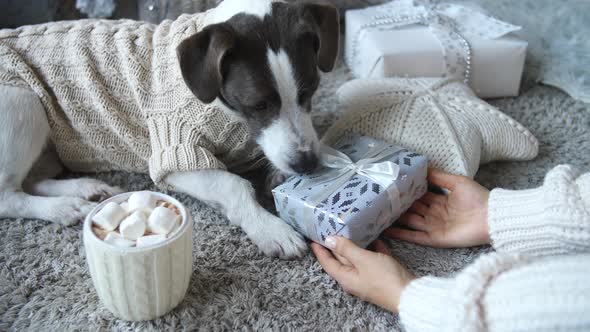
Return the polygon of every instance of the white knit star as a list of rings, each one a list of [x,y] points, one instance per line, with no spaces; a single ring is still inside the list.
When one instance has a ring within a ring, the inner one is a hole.
[[[538,141],[529,131],[520,124],[484,101],[476,97],[469,87],[457,81],[428,78],[409,79],[401,78],[386,78],[384,79],[360,79],[351,81],[343,85],[338,92],[341,105],[347,109],[344,115],[328,130],[323,139],[326,143],[331,144],[344,136],[361,134],[397,144],[427,156],[431,166],[453,173],[473,177],[477,171],[480,164],[500,160],[531,160],[538,154]]]

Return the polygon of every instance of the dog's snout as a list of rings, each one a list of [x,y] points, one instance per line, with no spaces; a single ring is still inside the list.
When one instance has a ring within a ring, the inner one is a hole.
[[[302,152],[297,152],[296,158],[294,162],[289,165],[295,172],[300,174],[304,173],[308,173],[313,171],[318,167],[319,161],[317,155],[312,151],[306,151]]]

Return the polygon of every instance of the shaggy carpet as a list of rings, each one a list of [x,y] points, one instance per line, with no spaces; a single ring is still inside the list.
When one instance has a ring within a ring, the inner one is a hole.
[[[217,331],[225,330],[370,331],[388,331],[401,329],[398,317],[348,295],[321,269],[311,253],[299,260],[285,261],[262,256],[239,228],[229,225],[227,220],[215,210],[193,198],[175,193],[171,193],[189,208],[196,222],[194,226],[194,270],[185,300],[172,312],[154,321],[132,323],[118,320],[101,305],[92,284],[85,260],[81,237],[81,226],[65,227],[34,220],[0,220],[0,330],[68,331],[99,330],[194,330]],[[487,187],[528,188],[540,185],[547,170],[561,163],[570,163],[590,172],[590,106],[574,100],[556,89],[526,82],[522,94],[517,98],[493,100],[492,103],[529,128],[541,142],[539,157],[531,162],[500,162],[483,166],[475,179]],[[451,275],[491,248],[487,247],[449,250],[427,248],[402,242],[389,242],[393,255],[417,275]],[[322,85],[315,98],[315,122],[321,133],[339,114],[334,91],[351,76],[341,64],[335,71],[324,76]],[[122,173],[103,173],[95,177],[128,190],[156,190],[147,175]]]

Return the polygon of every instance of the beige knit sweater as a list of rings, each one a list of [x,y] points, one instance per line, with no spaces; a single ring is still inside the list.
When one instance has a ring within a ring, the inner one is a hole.
[[[422,277],[412,282],[401,295],[400,316],[406,330],[423,332],[438,331],[590,331],[590,173],[582,174],[569,166],[558,166],[547,175],[543,186],[536,189],[516,191],[497,189],[492,191],[489,201],[489,223],[490,233],[496,253],[486,254],[453,278]]]
[[[253,144],[246,126],[214,105],[204,105],[192,94],[183,81],[176,55],[176,47],[184,39],[198,32],[206,15],[211,12],[182,16],[174,21],[168,20],[156,25],[128,20],[91,20],[69,21],[22,27],[14,30],[0,30],[0,84],[27,87],[37,93],[46,109],[51,129],[51,137],[64,164],[71,170],[86,172],[117,170],[148,173],[157,185],[171,172],[241,166],[254,159],[259,151]]]

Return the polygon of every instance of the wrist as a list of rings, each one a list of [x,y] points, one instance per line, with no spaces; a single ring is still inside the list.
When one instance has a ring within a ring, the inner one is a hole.
[[[404,271],[398,288],[392,292],[392,296],[389,297],[391,300],[385,308],[387,310],[395,314],[399,313],[399,307],[401,299],[401,296],[406,288],[411,284],[411,282],[417,279],[414,275],[407,271]]]
[[[489,201],[490,193],[488,192],[485,200],[483,209],[482,210],[482,232],[481,236],[482,240],[482,244],[487,244],[487,245],[491,244],[491,240],[489,222],[488,223],[489,213]]]

